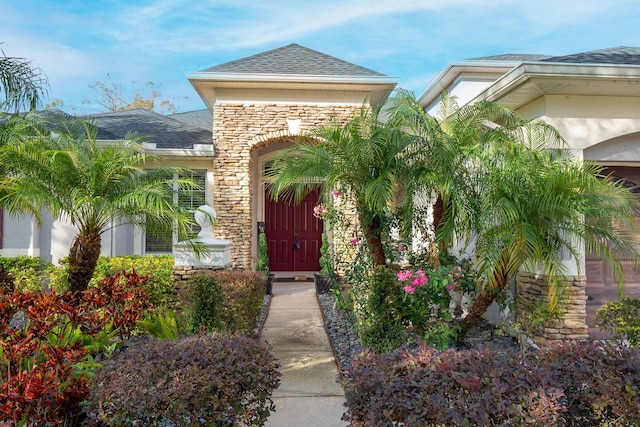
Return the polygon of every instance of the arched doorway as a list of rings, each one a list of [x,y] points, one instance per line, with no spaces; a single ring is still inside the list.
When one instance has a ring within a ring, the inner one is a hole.
[[[269,189],[265,188],[264,200],[265,232],[267,237],[270,266],[270,270],[276,272],[287,272],[316,271],[320,269],[319,261],[323,227],[323,221],[313,215],[313,208],[318,204],[319,190],[312,191],[298,204],[284,198],[274,201],[269,193]]]

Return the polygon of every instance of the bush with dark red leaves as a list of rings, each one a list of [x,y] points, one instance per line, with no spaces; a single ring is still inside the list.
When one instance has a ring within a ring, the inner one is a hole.
[[[503,352],[489,349],[457,351],[453,349],[441,351],[423,345],[417,350],[402,349],[383,355],[367,352],[359,356],[345,374],[345,388],[348,410],[344,417],[354,426],[554,426],[640,425],[640,353],[635,349],[585,343],[574,343],[548,347],[542,350],[523,353]]]
[[[208,425],[223,426],[227,425],[262,426],[274,407],[270,396],[280,383],[275,360],[264,343],[242,336],[208,335],[191,336],[174,341],[151,339],[140,341],[118,354],[98,371],[85,410],[92,425],[124,426],[139,425],[171,425],[175,426]]]

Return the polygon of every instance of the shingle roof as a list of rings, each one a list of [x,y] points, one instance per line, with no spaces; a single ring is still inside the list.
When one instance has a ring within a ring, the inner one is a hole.
[[[379,77],[385,75],[375,71],[296,44],[291,44],[286,46],[215,66],[202,70],[202,72],[229,73],[272,74],[313,75],[320,76],[348,76]]]
[[[202,128],[206,130],[212,130],[213,116],[212,112],[208,109],[197,110],[171,114],[166,116],[180,121],[181,121],[190,125],[195,126]]]
[[[610,64],[633,65],[640,65],[640,47],[617,46],[619,47],[608,48],[562,56],[556,56],[547,58],[542,61],[546,62],[574,63],[591,64]]]
[[[194,144],[212,144],[212,126],[207,130],[198,126],[194,126],[179,120],[144,109],[136,109],[113,112],[100,113],[86,117],[98,126],[97,139],[102,140],[114,140],[124,138],[128,133],[132,133],[143,136],[143,141],[156,144],[156,148],[171,149],[192,149]]]
[[[496,61],[519,62],[534,61],[538,61],[543,60],[550,57],[549,55],[539,54],[515,54],[510,53],[506,54],[496,55],[491,56],[472,58],[469,60]]]
[[[493,61],[530,62],[545,62],[564,63],[587,64],[601,64],[640,65],[640,47],[618,46],[609,48],[559,56],[555,56],[538,54],[506,54],[474,58],[470,60]]]

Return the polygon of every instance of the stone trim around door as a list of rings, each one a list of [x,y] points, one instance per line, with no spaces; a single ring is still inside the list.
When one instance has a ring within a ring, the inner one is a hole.
[[[300,133],[303,134],[335,117],[340,121],[345,121],[361,111],[362,104],[262,104],[220,103],[213,106],[214,127],[213,136],[216,152],[213,162],[214,166],[214,184],[213,205],[217,213],[215,232],[217,238],[232,241],[232,267],[240,269],[252,269],[255,265],[257,249],[257,226],[259,206],[262,198],[255,195],[261,190],[261,171],[253,165],[261,155],[276,145],[294,141],[297,136],[290,134],[288,120],[300,120]]]

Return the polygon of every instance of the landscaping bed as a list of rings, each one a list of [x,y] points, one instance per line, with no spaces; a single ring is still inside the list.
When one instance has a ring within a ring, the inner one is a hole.
[[[94,426],[165,425],[262,425],[274,407],[270,397],[281,381],[277,363],[265,344],[257,340],[267,314],[270,296],[265,294],[265,276],[249,271],[221,271],[206,275],[194,275],[187,285],[184,295],[174,293],[170,280],[171,263],[159,259],[134,257],[129,260],[117,257],[103,261],[91,287],[80,295],[58,290],[55,280],[49,281],[50,289],[36,288],[44,271],[33,270],[33,290],[15,290],[13,274],[5,272],[0,282],[0,425]],[[121,272],[131,261],[136,269]],[[141,274],[148,262],[148,274]]]
[[[566,343],[539,349],[521,349],[514,338],[500,334],[492,324],[484,323],[472,330],[463,347],[437,350],[415,340],[392,352],[380,354],[361,346],[347,314],[336,306],[336,299],[331,293],[317,295],[341,372],[348,408],[344,418],[353,426],[474,426],[516,426],[525,425],[548,426],[621,426],[640,425],[640,351],[614,343],[592,342]]]

